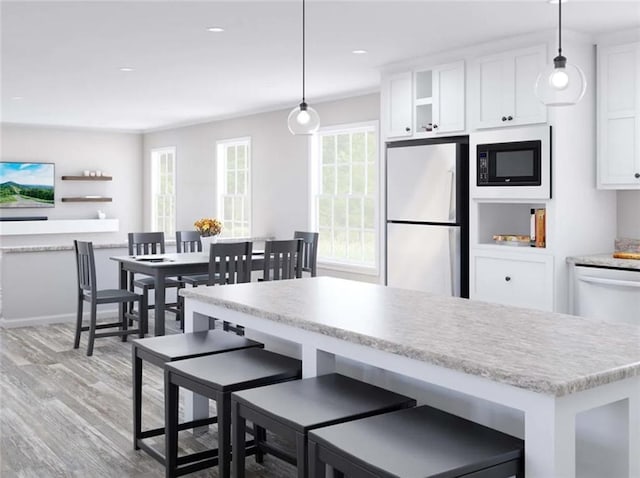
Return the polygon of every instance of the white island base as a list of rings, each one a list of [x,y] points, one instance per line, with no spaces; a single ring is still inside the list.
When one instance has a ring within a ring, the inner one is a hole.
[[[270,348],[278,351],[286,342],[296,344],[293,353],[302,358],[304,377],[335,371],[338,360],[344,358],[442,388],[441,400],[449,390],[453,395],[450,404],[429,404],[475,421],[473,409],[455,409],[455,394],[465,394],[472,401],[487,401],[518,411],[524,418],[525,470],[527,478],[572,478],[576,475],[576,416],[582,412],[620,401],[626,402],[621,428],[616,426],[625,459],[608,478],[640,478],[640,346],[640,327],[592,322],[568,316],[493,305],[329,278],[309,279],[183,290],[186,299],[185,332],[207,330],[209,316],[243,325]],[[188,393],[187,418],[207,416],[207,399]],[[595,441],[608,439],[604,437],[589,436]],[[482,423],[499,429],[494,423]],[[514,430],[501,430],[515,435]],[[271,342],[262,333],[274,338]]]

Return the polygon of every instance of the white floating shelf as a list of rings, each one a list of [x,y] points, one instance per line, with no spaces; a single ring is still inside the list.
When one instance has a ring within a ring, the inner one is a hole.
[[[0,236],[17,235],[48,234],[87,233],[102,232],[115,232],[119,231],[119,219],[82,219],[80,220],[52,220],[30,221],[0,221]]]

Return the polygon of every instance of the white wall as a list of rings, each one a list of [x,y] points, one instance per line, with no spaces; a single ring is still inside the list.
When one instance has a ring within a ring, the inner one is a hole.
[[[618,232],[618,237],[623,238],[633,238],[640,239],[640,191],[618,191],[617,196],[618,206],[617,210]]]
[[[1,128],[2,136],[1,155],[2,161],[55,162],[55,208],[0,209],[0,214],[5,217],[42,215],[51,219],[85,219],[96,218],[98,209],[105,211],[108,218],[117,218],[120,222],[120,232],[93,234],[57,234],[22,236],[4,236],[0,238],[3,246],[71,244],[75,237],[102,243],[126,242],[126,232],[141,229],[142,139],[140,134],[107,132],[87,130],[24,126],[3,124]],[[80,175],[85,170],[101,170],[104,174],[114,176],[112,181],[96,182],[62,181],[61,175]],[[112,197],[112,203],[61,203],[62,196],[100,195]]]

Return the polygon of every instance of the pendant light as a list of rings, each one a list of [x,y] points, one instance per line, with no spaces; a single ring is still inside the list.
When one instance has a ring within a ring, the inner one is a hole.
[[[578,66],[568,63],[567,58],[562,55],[561,30],[562,32],[562,3],[568,0],[558,0],[558,55],[553,59],[553,63],[546,66],[543,72],[538,75],[535,86],[535,93],[542,103],[548,106],[563,106],[577,104],[582,98],[586,90],[586,79],[584,74]]]
[[[288,127],[292,134],[297,135],[310,135],[314,133],[318,130],[320,122],[318,114],[312,107],[308,106],[305,100],[305,0],[302,0],[302,101],[299,106],[293,109],[288,116]]]

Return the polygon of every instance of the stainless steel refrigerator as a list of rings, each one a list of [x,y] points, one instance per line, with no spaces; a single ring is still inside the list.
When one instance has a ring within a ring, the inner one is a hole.
[[[468,297],[468,136],[395,142],[387,143],[386,164],[386,282],[387,286],[426,291],[442,295]]]

